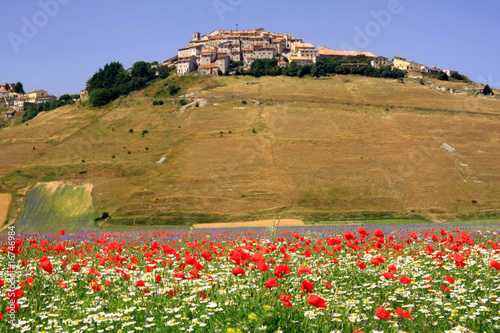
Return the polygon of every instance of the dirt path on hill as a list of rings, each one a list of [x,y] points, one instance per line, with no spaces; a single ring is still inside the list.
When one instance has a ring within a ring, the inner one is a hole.
[[[241,222],[214,223],[193,224],[194,229],[211,228],[230,228],[253,227],[273,227],[273,220],[259,220],[261,221]],[[304,222],[300,220],[288,219],[284,219],[279,222],[279,227],[288,226],[304,226]],[[276,219],[275,223],[278,222]]]
[[[2,225],[6,220],[8,215],[8,211],[11,200],[12,199],[11,194],[6,194],[0,193],[0,225]]]

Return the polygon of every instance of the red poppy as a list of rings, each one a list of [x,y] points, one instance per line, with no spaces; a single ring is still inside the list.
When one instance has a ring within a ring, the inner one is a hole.
[[[364,269],[366,266],[365,262],[358,260],[357,259],[357,264],[360,269]]]
[[[377,266],[381,264],[380,263],[377,258],[371,258],[370,261],[371,263]]]
[[[393,272],[397,272],[397,269],[395,265],[393,264],[392,264],[388,266],[388,269]]]
[[[298,269],[298,275],[299,277],[303,274],[307,273],[312,274],[312,273],[311,269],[308,268],[304,265],[306,264],[301,264]]]
[[[62,229],[58,232],[62,235],[65,235],[65,231],[66,230]]]
[[[450,292],[450,288],[442,284],[440,287],[440,290],[446,293],[449,293]]]
[[[63,289],[66,288],[67,288],[67,286],[64,282],[63,280],[59,280],[58,286]]]
[[[275,268],[275,275],[279,278],[283,277],[286,274],[290,274],[290,269],[288,265],[284,264],[285,265],[277,265]]]
[[[146,287],[144,281],[140,280],[139,279],[136,283],[136,286],[139,287]]]
[[[236,276],[241,274],[245,274],[247,272],[240,266],[238,266],[233,269],[232,274]]]
[[[454,278],[450,276],[446,276],[445,280],[446,278],[446,282],[447,280],[450,284],[454,284],[455,283],[455,279]]]
[[[265,286],[267,289],[271,289],[272,287],[276,287],[280,285],[277,283],[277,279],[271,278],[270,277],[266,283],[265,282]]]
[[[161,283],[161,275],[159,274],[157,274],[155,278],[155,280],[157,283]]]
[[[40,260],[40,264],[41,268],[50,274],[52,274],[53,268],[53,266],[49,259],[45,256],[43,256]]]
[[[385,272],[381,274],[383,275],[382,276],[386,279],[396,279],[396,276],[395,278],[392,272]]]
[[[389,311],[382,307],[379,307],[376,311],[375,315],[379,318],[382,319],[391,319],[392,317]]]
[[[315,283],[304,280],[300,288],[301,290],[306,292],[307,293],[311,293],[314,287],[314,284]]]
[[[331,288],[332,286],[332,284],[325,281],[324,284],[326,288]]]
[[[257,267],[260,271],[264,272],[268,271],[268,270],[270,266],[271,265],[267,265],[264,260],[260,260],[258,261],[257,262]]]
[[[199,271],[194,268],[188,273],[195,279],[199,279],[200,277],[199,273],[197,272]],[[244,274],[244,270],[243,273],[240,274]],[[234,275],[234,270],[233,273]],[[236,273],[235,275],[237,275]]]
[[[97,292],[101,291],[101,287],[95,279],[94,278],[91,282],[91,286],[93,290]]]
[[[317,307],[327,307],[326,303],[327,302],[318,296],[313,294],[311,294],[308,299],[308,303]]]
[[[500,263],[495,260],[492,260],[490,263],[489,268],[492,269],[490,268],[495,268],[496,270],[500,270]]]
[[[357,330],[352,333],[363,333],[365,332],[361,330]]]
[[[400,308],[396,309],[398,310],[394,310],[394,313],[398,316],[403,318],[412,319],[411,315],[409,311],[403,310]]]
[[[293,298],[293,297],[284,293],[280,296],[279,300],[283,303],[283,304],[289,308],[291,308],[293,304],[289,301],[289,300]]]
[[[405,276],[401,276],[400,278],[400,282],[403,284],[410,284],[412,282],[411,278],[409,278]]]
[[[75,272],[79,272],[81,266],[78,264],[74,264],[71,269],[71,270]]]

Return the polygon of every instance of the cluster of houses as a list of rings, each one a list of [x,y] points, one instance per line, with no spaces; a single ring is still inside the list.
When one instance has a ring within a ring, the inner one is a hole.
[[[432,73],[440,71],[435,68],[430,68],[421,64],[398,57],[394,57],[392,61],[385,57],[375,55],[369,52],[347,51],[334,50],[324,47],[317,47],[289,34],[267,32],[262,28],[252,30],[240,31],[217,30],[201,36],[200,32],[194,32],[193,37],[188,46],[178,49],[177,74],[182,76],[197,70],[197,75],[206,75],[229,71],[232,62],[240,62],[245,68],[249,68],[256,59],[278,58],[278,66],[286,67],[285,56],[290,62],[294,62],[300,65],[311,65],[325,58],[333,58],[346,59],[350,56],[364,55],[370,62],[372,66],[377,68],[389,66],[403,70]],[[342,63],[346,66],[368,66],[368,63]],[[444,70],[450,76],[456,71]]]
[[[56,100],[58,98],[49,94],[44,90],[35,90],[24,94],[13,92],[14,84],[0,84],[0,103],[11,109],[5,113],[5,118],[10,118],[14,116],[17,111],[24,111],[27,107],[31,106],[35,106],[42,103],[50,103]]]

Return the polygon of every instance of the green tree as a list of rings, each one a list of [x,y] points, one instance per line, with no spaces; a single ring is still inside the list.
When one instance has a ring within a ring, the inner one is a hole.
[[[130,73],[132,77],[134,77],[145,78],[149,80],[155,77],[155,71],[152,69],[150,64],[146,62],[142,61],[137,61],[139,62],[134,63],[131,69]]]
[[[163,79],[167,78],[168,77],[170,73],[169,72],[168,66],[158,66],[159,77]]]
[[[14,86],[13,88],[14,92],[21,94],[24,94],[25,92],[23,86],[24,85],[20,82],[17,82]]]
[[[122,84],[126,83],[130,81],[130,76],[121,63],[117,62],[112,62],[106,65],[92,76],[92,78],[88,80],[87,85],[87,89],[90,95],[94,89],[109,89]]]
[[[94,89],[90,94],[89,100],[92,105],[97,106],[103,106],[107,104],[112,100],[115,98],[115,93],[110,89],[104,89],[100,88],[102,89]]]
[[[61,96],[60,95],[59,100],[66,102],[73,99],[72,98],[69,94],[65,94]]]
[[[437,75],[438,79],[444,81],[448,81],[449,79],[448,75],[443,71],[439,71]]]
[[[6,83],[3,85],[5,90],[8,91],[10,90],[10,84]]]

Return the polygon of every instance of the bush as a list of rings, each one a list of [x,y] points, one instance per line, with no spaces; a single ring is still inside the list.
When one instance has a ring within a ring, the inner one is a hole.
[[[184,99],[182,99],[179,101],[180,105],[184,106],[184,105],[188,104],[186,100]]]
[[[419,82],[421,85],[425,85],[425,83],[422,77],[419,81]]]
[[[133,129],[129,129],[129,133],[132,134],[134,133]]]
[[[149,133],[148,130],[143,130],[142,133],[142,137],[146,136],[145,135]]]
[[[465,76],[455,72],[451,75],[451,78],[462,81],[467,81],[467,78]]]
[[[244,100],[243,99],[242,104],[247,104],[247,102],[248,101]]]
[[[161,100],[154,100],[153,103],[153,105],[162,105],[165,103]]]
[[[177,94],[180,90],[181,88],[177,86],[173,85],[169,85],[167,89],[168,94],[172,96]]]
[[[96,218],[95,221],[97,222],[103,220],[107,220],[105,219],[111,218],[111,217],[108,212],[103,212],[101,216],[101,217]]]
[[[195,107],[199,107],[199,103],[197,101],[195,104]]]
[[[444,81],[448,81],[449,79],[448,75],[444,72],[443,71],[439,71],[437,75],[438,79]]]

